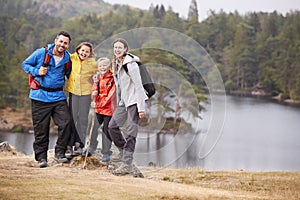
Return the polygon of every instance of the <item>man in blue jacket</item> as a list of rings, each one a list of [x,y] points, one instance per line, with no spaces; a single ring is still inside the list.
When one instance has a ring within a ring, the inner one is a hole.
[[[33,144],[35,159],[38,163],[38,166],[42,168],[47,166],[47,154],[49,143],[49,130],[51,117],[56,125],[58,126],[58,136],[55,148],[55,155],[54,159],[60,163],[66,163],[68,160],[65,155],[66,147],[70,136],[71,126],[71,117],[63,88],[65,81],[65,76],[69,76],[71,67],[66,68],[67,64],[70,66],[70,57],[67,51],[71,41],[71,36],[66,32],[63,31],[57,34],[53,44],[48,44],[47,48],[40,48],[34,51],[22,64],[23,70],[34,77],[31,87],[29,97],[31,99],[32,119],[33,123],[35,140]],[[49,55],[49,61],[45,67],[45,59],[47,52]]]

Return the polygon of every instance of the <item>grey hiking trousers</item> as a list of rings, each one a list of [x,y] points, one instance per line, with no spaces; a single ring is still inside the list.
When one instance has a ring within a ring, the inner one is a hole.
[[[109,124],[109,133],[114,144],[123,152],[122,162],[128,164],[132,164],[134,151],[135,151],[136,139],[138,132],[138,127],[139,117],[138,113],[137,106],[136,104],[133,105],[126,108],[123,106],[118,106],[115,110]],[[126,121],[126,126],[123,135],[121,131],[120,128],[121,127],[125,124]]]
[[[69,99],[71,106],[73,118],[74,123],[79,136],[82,143],[86,145],[87,144],[86,140],[89,134],[90,130],[90,121],[89,123],[90,116],[90,112],[94,112],[94,110],[91,111],[90,108],[91,99],[90,95],[84,95],[80,96],[70,93],[69,94]],[[98,131],[99,125],[98,121],[95,116],[94,122],[94,126],[92,131],[92,135],[90,147],[90,152],[92,153],[97,149],[98,143],[97,136],[98,138]]]

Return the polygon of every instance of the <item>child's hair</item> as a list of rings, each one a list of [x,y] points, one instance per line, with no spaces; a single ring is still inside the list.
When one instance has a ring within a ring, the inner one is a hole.
[[[88,46],[90,49],[90,56],[88,57],[94,57],[95,55],[94,51],[93,50],[93,45],[91,43],[87,42],[83,42],[79,44],[75,49],[75,50],[78,54],[79,49],[83,46]]]
[[[106,57],[102,57],[98,59],[97,62],[97,66],[104,64],[109,65],[111,64],[110,59]]]

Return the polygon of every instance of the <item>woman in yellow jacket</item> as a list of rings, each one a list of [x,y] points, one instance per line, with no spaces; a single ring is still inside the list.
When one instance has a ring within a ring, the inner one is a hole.
[[[82,42],[76,47],[75,52],[70,56],[72,63],[72,70],[68,82],[67,86],[67,90],[69,93],[69,103],[75,126],[79,137],[83,144],[85,144],[87,134],[88,122],[88,117],[90,109],[91,98],[92,84],[92,76],[96,73],[98,69],[96,59],[93,50],[93,45],[87,42]],[[99,124],[95,119],[95,124],[93,130],[91,142],[89,150],[89,154],[92,154],[96,149],[98,144],[98,140],[97,142]],[[74,131],[70,140],[69,144],[75,143],[75,149],[76,147],[76,142],[78,142],[76,138],[76,134]]]

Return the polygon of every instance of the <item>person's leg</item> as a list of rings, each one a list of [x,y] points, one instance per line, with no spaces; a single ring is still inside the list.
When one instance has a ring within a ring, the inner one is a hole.
[[[97,119],[99,126],[101,126],[102,123],[103,123],[104,120],[103,115],[97,113],[95,113],[96,116],[96,119]],[[103,151],[103,141],[102,141],[102,151],[101,152]],[[102,139],[103,140],[103,139]]]
[[[136,104],[131,106],[127,107],[127,122],[125,138],[125,143],[123,148],[123,152],[122,163],[118,168],[112,171],[113,174],[119,176],[127,174],[134,173],[134,171],[139,171],[136,166],[132,163],[133,161],[133,156],[135,149],[137,133],[138,133],[138,124],[139,118]],[[137,175],[141,177],[143,176],[141,175]]]
[[[122,151],[126,142],[121,132],[120,128],[125,122],[127,118],[127,112],[125,107],[123,107],[117,106],[115,110],[111,119],[108,126],[109,134],[112,140],[117,147]]]
[[[134,151],[135,151],[136,139],[138,132],[138,127],[139,117],[137,107],[136,105],[132,105],[127,108],[127,112],[128,114],[126,130],[125,138],[126,142],[124,146],[122,162],[127,164],[130,165],[132,164]]]
[[[33,100],[31,100],[32,112],[32,117],[34,132],[35,142],[34,140],[33,146],[35,158],[36,161],[40,161],[44,158],[47,162],[47,154],[49,143],[49,130],[51,115],[52,109],[51,104]]]
[[[55,156],[58,157],[65,157],[65,153],[71,132],[71,117],[69,109],[66,101],[60,101],[55,103],[55,106],[52,115],[54,123],[58,126],[58,136],[57,141],[55,147]]]
[[[75,95],[78,99],[78,106],[77,104],[78,118],[77,125],[75,124],[77,128],[78,134],[80,138],[84,145],[86,145],[87,130],[88,126],[88,121],[90,106],[91,99],[90,95],[77,96]]]
[[[112,144],[112,140],[109,134],[108,127],[109,121],[110,123],[111,116],[108,116],[102,115],[103,120],[102,137],[102,154],[105,154],[110,156],[112,153],[111,149],[110,151]]]
[[[72,113],[73,125],[74,125],[72,129],[75,128],[76,131],[79,137],[83,144],[85,141],[81,139],[85,136],[81,135],[81,129],[79,121],[79,109],[80,105],[79,98],[81,97],[70,93],[70,97],[69,100],[71,112]],[[74,141],[75,143],[75,138],[72,138]]]
[[[72,107],[73,97],[72,93],[69,93],[69,107],[72,119],[71,120],[71,133],[70,138],[68,143],[68,147],[69,146],[71,147],[75,145],[75,143],[79,143],[79,144],[82,149],[84,145],[80,138],[78,133],[76,129],[73,117],[73,112]]]

